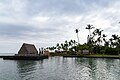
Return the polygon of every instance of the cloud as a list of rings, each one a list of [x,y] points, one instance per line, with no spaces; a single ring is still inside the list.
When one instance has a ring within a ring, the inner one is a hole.
[[[0,1],[0,45],[0,52],[17,52],[18,49],[21,44],[25,42],[28,43],[32,43],[40,47],[44,46],[44,47],[48,46],[52,46],[56,44],[57,43],[63,42],[66,40],[75,39],[77,40],[75,31],[76,27],[80,29],[79,35],[80,39],[80,43],[84,43],[86,42],[86,38],[88,34],[88,30],[84,30],[87,24],[93,24],[96,28],[100,28],[105,30],[103,31],[110,36],[111,34],[118,33],[119,35],[119,30],[120,28],[118,23],[120,18],[119,16],[120,12],[119,10],[120,4],[119,6],[120,1],[118,0],[112,1],[114,0],[73,0],[24,0],[3,0],[5,1]],[[10,51],[6,51],[7,48]]]

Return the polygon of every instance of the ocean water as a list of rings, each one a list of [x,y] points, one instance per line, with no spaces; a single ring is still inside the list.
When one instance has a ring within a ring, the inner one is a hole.
[[[0,53],[0,56],[12,56],[18,53]]]
[[[54,57],[49,57],[49,59],[39,60],[40,61],[24,60],[2,60],[4,59],[0,58],[0,80],[120,80],[120,60],[118,59],[106,59],[84,58],[72,58]]]

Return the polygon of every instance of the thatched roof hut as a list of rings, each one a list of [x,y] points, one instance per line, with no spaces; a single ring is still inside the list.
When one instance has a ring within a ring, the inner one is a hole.
[[[36,48],[33,44],[29,44],[23,43],[23,44],[19,51],[18,50],[18,55],[21,56],[27,56],[38,55],[38,52]]]

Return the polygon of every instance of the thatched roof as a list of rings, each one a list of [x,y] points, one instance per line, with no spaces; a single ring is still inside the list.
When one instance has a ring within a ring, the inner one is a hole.
[[[18,50],[18,54],[37,54],[38,52],[35,46],[32,44],[23,43],[23,44],[19,51]]]

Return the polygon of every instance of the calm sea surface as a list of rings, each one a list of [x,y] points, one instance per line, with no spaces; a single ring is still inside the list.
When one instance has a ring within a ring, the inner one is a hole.
[[[45,59],[41,61],[35,61],[17,60],[4,60],[0,58],[0,80],[120,80],[120,60],[118,59],[103,59],[85,58],[72,58],[54,57],[49,57],[49,59]]]

